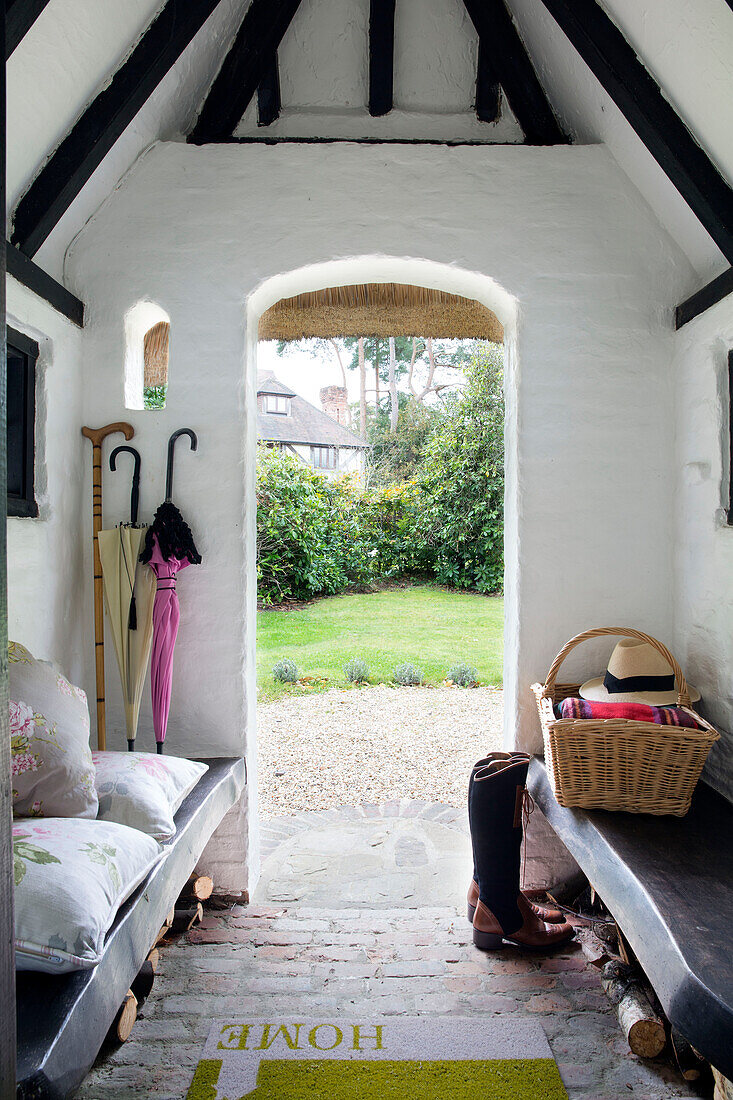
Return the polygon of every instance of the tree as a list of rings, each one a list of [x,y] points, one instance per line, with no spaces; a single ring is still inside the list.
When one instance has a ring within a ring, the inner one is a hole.
[[[289,341],[281,340],[277,341],[277,356],[284,357],[294,351],[305,352],[314,358],[319,359],[330,356],[335,358],[341,374],[343,388],[348,390],[347,379],[343,356],[343,350],[338,340],[331,338],[319,338],[315,337],[297,341]],[[348,413],[350,423],[351,413],[349,408]]]
[[[357,353],[360,388],[360,397],[359,401],[360,413],[360,434],[362,439],[366,438],[367,409],[366,396],[366,377],[364,343],[364,337],[359,337],[357,343]]]
[[[466,371],[466,385],[461,395],[448,398],[445,412],[436,429],[427,441],[418,477],[421,505],[421,532],[426,541],[435,577],[440,583],[487,592],[500,590],[503,577],[504,409],[503,390],[503,348],[496,344],[479,344]]]
[[[418,477],[426,446],[431,436],[437,429],[445,413],[443,404],[426,405],[418,402],[405,393],[399,393],[399,416],[397,429],[394,433],[390,431],[387,414],[382,410],[370,424],[369,433],[370,448],[367,459],[367,472],[369,483],[383,486],[414,480]]]
[[[396,375],[396,354],[395,337],[389,337],[389,368],[388,372],[390,407],[390,432],[394,434],[397,429],[397,424],[399,412]]]

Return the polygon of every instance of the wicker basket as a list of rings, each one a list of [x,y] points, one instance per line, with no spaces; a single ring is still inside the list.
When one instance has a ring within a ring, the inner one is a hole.
[[[683,816],[689,811],[692,795],[711,747],[720,736],[697,712],[694,719],[704,728],[699,730],[619,719],[556,719],[553,708],[555,701],[578,694],[579,684],[557,684],[556,678],[563,661],[574,648],[586,640],[607,635],[620,635],[648,642],[667,660],[674,671],[680,706],[690,707],[687,682],[676,660],[663,644],[643,632],[626,628],[610,627],[587,630],[568,641],[553,662],[544,684],[533,684],[543,731],[546,767],[560,806]]]

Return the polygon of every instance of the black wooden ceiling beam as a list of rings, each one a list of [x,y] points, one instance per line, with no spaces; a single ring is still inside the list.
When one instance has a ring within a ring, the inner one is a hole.
[[[70,291],[9,242],[6,242],[5,250],[7,273],[36,295],[44,300],[56,310],[79,327],[84,326],[84,304]]]
[[[728,260],[733,264],[733,191],[692,135],[623,35],[595,0],[542,0],[545,6],[588,66],[608,93]]]
[[[729,268],[692,295],[678,306],[675,311],[675,328],[679,329],[699,315],[733,293],[733,266]]]
[[[300,4],[300,0],[252,0],[232,45],[212,85],[188,141],[195,143],[202,143],[230,138],[265,76],[275,54]]]
[[[38,17],[47,5],[50,0],[5,0],[5,58],[8,59],[33,25]]]
[[[501,89],[496,74],[496,70],[491,55],[491,48],[484,41],[480,39],[478,55],[475,108],[478,119],[483,122],[492,123],[499,119],[501,107]]]
[[[561,129],[510,14],[503,0],[464,0],[464,4],[478,34],[479,42],[490,48],[497,81],[503,88],[510,106],[523,132],[527,143],[533,145],[549,145],[567,143],[569,139]]]
[[[279,117],[281,110],[281,92],[279,74],[279,69],[277,53],[274,53],[268,62],[265,72],[257,90],[258,104],[258,126],[269,126]]]
[[[395,12],[396,0],[370,0],[369,39],[369,114],[377,118],[391,112],[393,105]]]
[[[165,7],[150,25],[132,52],[108,85],[93,101],[47,162],[19,203],[15,215],[12,242],[28,255],[34,255],[125,129],[216,7],[221,0],[167,0]]]

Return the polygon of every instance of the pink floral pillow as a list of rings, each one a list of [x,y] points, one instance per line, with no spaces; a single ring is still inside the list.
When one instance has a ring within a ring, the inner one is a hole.
[[[96,818],[98,805],[94,781],[94,767],[89,744],[90,728],[89,713],[85,692],[71,684],[49,664],[35,659],[23,646],[10,641],[8,649],[9,669],[9,710],[11,741],[11,779],[14,816],[73,817]]]
[[[95,966],[100,960],[105,937],[120,906],[142,881],[163,854],[159,844],[149,836],[117,824],[71,818],[56,818],[44,820],[15,820],[13,828],[13,858],[15,893],[15,933],[16,965],[18,969],[62,973]]]
[[[94,751],[93,758],[95,768],[100,820],[112,821],[135,828],[160,840],[168,839],[176,833],[174,816],[183,801],[208,769],[207,764],[178,757],[140,752]]]

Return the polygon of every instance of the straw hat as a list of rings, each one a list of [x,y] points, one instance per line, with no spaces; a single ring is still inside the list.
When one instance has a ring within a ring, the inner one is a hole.
[[[580,696],[587,700],[601,702],[634,702],[660,706],[676,704],[678,700],[672,668],[664,657],[649,643],[638,639],[627,638],[620,641],[613,650],[604,676],[587,681],[579,689]],[[691,702],[700,700],[700,693],[691,685],[687,685]]]

